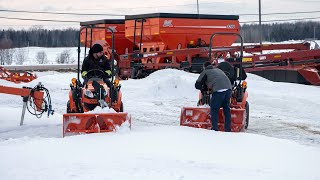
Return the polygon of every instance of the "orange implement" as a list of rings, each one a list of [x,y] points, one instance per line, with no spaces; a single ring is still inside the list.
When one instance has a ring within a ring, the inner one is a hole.
[[[131,116],[126,113],[120,112],[116,112],[118,113],[99,113],[95,114],[83,113],[76,113],[64,114],[63,117],[63,137],[67,136],[74,135],[89,133],[113,132],[117,130],[117,126],[118,128],[126,122],[130,123],[129,124],[129,128],[131,129]]]
[[[180,125],[183,126],[195,127],[196,128],[211,129],[212,125],[210,111],[210,107],[183,107],[181,111],[180,121]],[[249,104],[247,101],[248,93],[245,91],[242,96],[242,97],[241,101],[237,101],[233,96],[231,99],[231,105],[230,103],[231,111],[231,131],[234,132],[238,132],[243,131],[248,128],[249,120]],[[219,131],[224,131],[224,120],[225,122],[224,115],[223,110],[224,109],[220,108],[218,114],[218,125]],[[202,98],[201,96],[200,99]]]
[[[211,129],[212,126],[211,121],[210,108],[193,107],[185,107],[181,109],[180,125],[182,126],[186,126],[198,128]],[[234,132],[239,132],[244,130],[246,116],[245,109],[241,109],[231,108],[231,131]],[[224,119],[223,110],[221,109],[219,110],[218,119],[218,125],[219,131],[224,131]]]
[[[13,82],[18,83],[25,82],[29,82],[37,78],[37,76],[32,74],[33,73],[25,72],[22,74],[18,73],[14,73],[10,71],[5,68],[0,66],[0,79],[2,79]]]

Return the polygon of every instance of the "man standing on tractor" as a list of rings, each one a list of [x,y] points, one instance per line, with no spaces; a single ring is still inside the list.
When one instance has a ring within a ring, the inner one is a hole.
[[[226,74],[221,70],[212,65],[208,61],[204,63],[203,68],[204,69],[201,73],[195,84],[195,88],[204,91],[210,91],[211,99],[209,103],[211,116],[212,126],[211,130],[218,131],[218,112],[221,106],[223,109],[225,119],[224,128],[225,132],[231,132],[231,119],[230,100],[232,93],[232,86],[230,81]]]
[[[112,74],[110,64],[108,58],[104,55],[103,48],[100,44],[94,44],[90,49],[89,51],[89,55],[85,58],[82,65],[82,69],[81,74],[85,82],[87,81],[87,80],[86,76],[89,70],[95,69],[100,70],[104,72],[106,76],[103,79],[109,88],[111,88],[111,83],[109,79],[110,78]]]

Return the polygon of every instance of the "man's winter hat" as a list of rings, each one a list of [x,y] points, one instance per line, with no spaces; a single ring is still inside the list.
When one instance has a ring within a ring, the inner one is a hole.
[[[103,47],[99,44],[95,44],[90,48],[89,53],[90,54],[97,53],[103,51]]]

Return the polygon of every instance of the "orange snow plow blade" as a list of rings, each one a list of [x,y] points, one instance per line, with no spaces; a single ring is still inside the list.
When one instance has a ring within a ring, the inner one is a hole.
[[[117,130],[117,126],[118,128],[126,122],[128,122],[129,127],[131,130],[131,118],[129,114],[127,113],[120,112],[118,113],[104,113],[92,114],[74,113],[64,114],[63,117],[63,137],[73,135],[75,135],[87,133],[94,133],[113,132]]]
[[[195,127],[196,128],[211,129],[212,126],[211,121],[210,108],[208,107],[183,107],[181,111],[180,121],[180,125],[183,126]],[[243,131],[244,129],[244,122],[245,110],[240,108],[231,108],[231,130],[232,132],[236,132]],[[220,108],[218,116],[218,125],[219,131],[224,131],[224,117],[222,108]]]

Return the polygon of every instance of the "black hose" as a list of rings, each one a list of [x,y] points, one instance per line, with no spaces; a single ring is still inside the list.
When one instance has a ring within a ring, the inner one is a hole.
[[[48,89],[44,87],[44,86],[40,83],[30,90],[30,94],[28,97],[28,99],[27,108],[30,114],[34,115],[38,118],[41,118],[43,113],[48,112],[48,117],[51,113],[52,116],[54,112],[54,110],[52,110],[51,99],[51,97]],[[37,91],[41,91],[45,93],[45,95],[43,98],[39,99],[34,97],[34,92],[36,92]],[[41,105],[37,105],[36,101],[40,101],[38,100],[42,101],[42,103]]]

